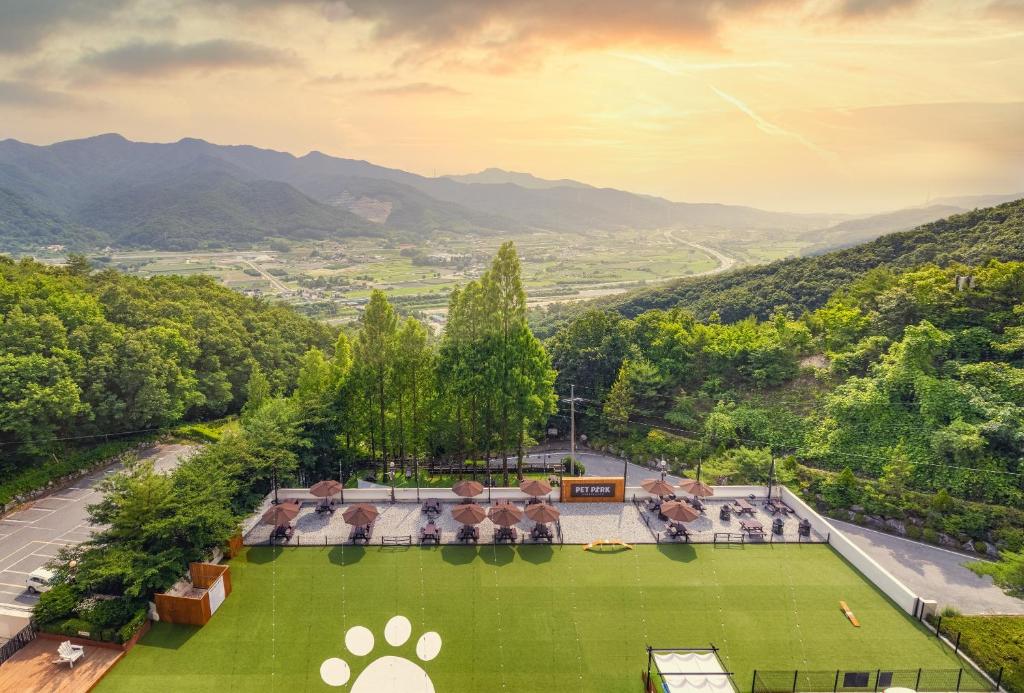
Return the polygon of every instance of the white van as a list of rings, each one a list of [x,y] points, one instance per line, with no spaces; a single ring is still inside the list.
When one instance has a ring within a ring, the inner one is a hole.
[[[40,593],[49,591],[52,587],[51,582],[55,576],[54,572],[45,568],[36,568],[26,579],[27,588],[30,593]]]

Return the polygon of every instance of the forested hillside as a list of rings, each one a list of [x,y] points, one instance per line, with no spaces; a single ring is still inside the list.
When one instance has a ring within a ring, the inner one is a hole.
[[[953,263],[980,264],[992,259],[1007,260],[1024,260],[1024,199],[994,207],[973,211],[931,223],[911,231],[887,235],[865,244],[815,257],[796,258],[758,266],[741,268],[711,277],[685,279],[668,286],[641,291],[622,297],[601,301],[594,304],[632,318],[649,309],[685,308],[701,319],[716,314],[722,322],[734,322],[752,315],[764,320],[778,310],[795,316],[823,305],[834,292],[875,268],[908,269],[927,263],[948,266]],[[561,320],[579,313],[584,307],[568,307],[536,318],[534,322],[541,333],[546,333]]]
[[[775,456],[777,477],[799,485],[820,505],[885,529],[973,550],[1019,550],[1024,544],[1024,341],[1024,263],[992,261],[974,265],[924,265],[901,273],[883,266],[859,274],[817,309],[801,315],[786,315],[787,302],[764,321],[752,317],[723,325],[715,318],[701,321],[682,308],[646,311],[629,320],[612,311],[593,310],[559,329],[547,344],[562,385],[573,383],[586,400],[582,425],[592,443],[613,448],[644,462],[664,458],[691,473],[699,458],[709,479],[764,483]],[[1013,253],[1022,239],[1011,237],[1020,213],[1020,203],[962,218],[915,233],[941,238],[957,230],[963,234],[945,257],[994,255],[1002,243]],[[808,275],[805,296],[821,292]],[[922,256],[935,257],[939,249],[924,248]],[[826,274],[826,287],[838,277]]]
[[[6,475],[22,465],[31,464],[62,448],[60,440],[165,427],[184,420],[212,418],[237,411],[247,398],[246,383],[257,366],[266,374],[273,392],[291,387],[302,356],[310,347],[328,347],[332,342],[332,329],[291,311],[241,296],[204,277],[163,277],[145,281],[110,271],[92,273],[86,262],[77,257],[65,268],[48,267],[28,260],[16,262],[0,255],[0,475]]]

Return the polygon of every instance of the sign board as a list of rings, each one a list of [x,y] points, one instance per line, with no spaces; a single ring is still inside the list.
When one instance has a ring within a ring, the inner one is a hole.
[[[561,502],[623,502],[625,494],[624,478],[620,477],[567,477],[562,480],[561,489]]]

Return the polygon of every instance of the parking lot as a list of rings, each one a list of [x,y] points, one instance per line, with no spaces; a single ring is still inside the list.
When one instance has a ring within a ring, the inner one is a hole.
[[[121,465],[113,465],[81,479],[74,485],[32,502],[29,506],[0,520],[0,606],[29,611],[39,598],[27,592],[24,581],[34,569],[43,566],[55,556],[61,548],[77,544],[89,538],[93,530],[87,519],[87,506],[98,501],[98,492],[94,486],[107,475],[118,471]],[[165,472],[175,467],[181,458],[193,450],[195,446],[174,444],[157,446],[141,454],[141,458],[151,459],[158,471]]]

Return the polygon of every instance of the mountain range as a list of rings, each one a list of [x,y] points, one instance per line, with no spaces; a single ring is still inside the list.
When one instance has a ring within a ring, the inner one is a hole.
[[[314,151],[302,156],[250,146],[222,146],[189,137],[173,143],[132,142],[115,133],[39,146],[8,139],[0,142],[0,250],[25,250],[56,243],[78,250],[105,246],[185,249],[247,246],[270,237],[310,239],[359,235],[396,236],[409,241],[435,232],[492,234],[533,230],[579,231],[637,228],[714,229],[801,232],[816,250],[848,245],[961,211],[970,200],[952,199],[927,207],[856,219],[843,215],[782,213],[735,205],[680,202],[567,180],[547,180],[525,173],[489,168],[475,174],[429,177]]]
[[[253,243],[268,237],[307,238],[397,234],[415,237],[437,231],[493,233],[540,229],[576,231],[669,226],[688,227],[809,230],[835,222],[835,216],[780,213],[733,205],[679,202],[566,180],[548,181],[527,174],[491,169],[465,176],[427,177],[358,160],[339,158],[316,152],[301,156],[249,146],[222,146],[189,137],[173,143],[132,142],[119,135],[111,134],[38,146],[9,139],[0,142],[0,248],[24,248],[46,242],[76,247],[115,246],[185,249]]]

